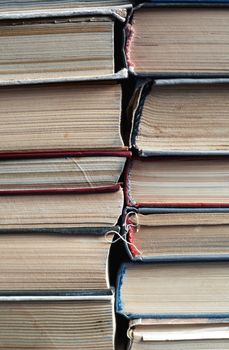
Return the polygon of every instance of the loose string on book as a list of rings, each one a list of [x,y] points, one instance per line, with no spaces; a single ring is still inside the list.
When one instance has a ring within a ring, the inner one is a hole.
[[[134,243],[128,241],[127,236],[128,233],[130,228],[131,227],[135,228],[136,232],[138,232],[139,228],[139,220],[137,215],[136,212],[132,211],[131,211],[126,215],[125,220],[123,226],[124,228],[123,233],[118,232],[114,230],[109,230],[111,231],[106,232],[105,237],[106,242],[112,244],[114,244],[121,240],[125,242],[128,246],[132,246],[139,254],[140,255],[142,255],[142,253],[137,247]],[[134,215],[136,219],[136,223],[128,223],[128,220],[131,215]],[[112,233],[117,234],[118,238],[114,240],[111,240],[107,237]]]

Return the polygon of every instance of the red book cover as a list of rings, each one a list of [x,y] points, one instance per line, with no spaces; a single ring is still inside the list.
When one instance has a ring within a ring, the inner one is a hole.
[[[123,148],[114,150],[106,150],[102,149],[100,150],[71,150],[73,149],[65,150],[56,150],[28,151],[24,151],[4,152],[0,151],[0,159],[9,159],[16,158],[14,159],[23,158],[29,158],[56,157],[73,156],[77,157],[92,156],[106,156],[123,157],[127,157],[127,158],[131,157],[131,152],[127,150],[127,147]]]

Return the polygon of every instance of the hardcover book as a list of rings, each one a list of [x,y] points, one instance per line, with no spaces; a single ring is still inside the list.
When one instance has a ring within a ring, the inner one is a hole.
[[[91,156],[82,154],[73,156],[71,155],[63,157],[57,156],[56,157],[19,159],[5,159],[0,161],[0,193],[24,193],[28,192],[32,193],[71,192],[79,193],[106,192],[116,191],[119,187],[118,183],[125,164],[126,158],[130,156],[130,152],[98,152],[99,156],[92,152]]]
[[[37,293],[31,294],[13,294],[5,295],[1,294],[0,299],[0,315],[1,345],[2,349],[17,350],[34,349],[38,348],[42,350],[52,349],[67,350],[73,349],[80,350],[84,349],[93,350],[99,350],[103,349],[110,350],[114,350],[114,312],[113,308],[114,296],[112,292],[108,290],[95,294],[86,291],[66,293],[68,294],[48,293],[45,295]]]
[[[131,259],[138,261],[157,261],[192,260],[229,259],[229,210],[225,209],[201,209],[197,210],[193,209],[174,209],[170,211],[164,208],[155,208],[151,212],[150,208],[135,211],[130,208],[126,215],[125,220],[126,233],[128,238],[128,244],[126,244]]]
[[[202,2],[202,7],[194,6],[200,2],[194,2],[192,7],[187,5],[188,1],[179,2],[180,6],[172,7],[173,1],[166,1],[168,6],[159,6],[161,2],[156,1],[155,6],[149,7],[143,7],[134,12],[132,22],[132,26],[128,28],[127,34],[129,38],[127,42],[127,46],[126,51],[130,70],[135,74],[141,76],[149,75],[154,76],[169,76],[173,77],[178,76],[221,76],[228,75],[229,71],[227,63],[229,55],[228,42],[229,44],[228,29],[229,11],[227,7],[223,8],[220,6],[216,8],[218,1],[216,1],[214,7],[208,6],[210,2]],[[224,1],[220,4],[229,4]],[[176,0],[174,4],[179,4]]]
[[[5,293],[15,291],[19,292],[34,291],[63,291],[67,292],[73,290],[100,290],[110,288],[108,268],[108,261],[110,245],[115,232],[119,232],[119,227],[104,227],[96,228],[90,227],[82,229],[77,227],[71,229],[67,228],[59,229],[48,229],[38,230],[25,228],[19,232],[17,230],[9,232],[1,230],[0,239],[0,291]]]
[[[216,261],[214,262],[187,262],[161,263],[149,264],[131,263],[122,265],[119,273],[118,280],[116,307],[117,312],[131,319],[142,318],[211,318],[218,318],[229,317],[229,301],[228,297],[229,279],[229,261]]]
[[[228,349],[229,343],[229,326],[228,319],[206,319],[202,318],[198,319],[155,319],[141,319],[131,320],[129,324],[128,335],[130,340],[128,349],[131,350],[183,350],[191,350],[195,348],[203,350],[207,349],[210,350],[224,350]]]
[[[61,152],[68,155],[70,151],[91,150],[95,153],[96,150],[111,150],[109,151],[125,150],[120,131],[121,113],[121,100],[122,96],[120,84],[113,82],[105,82],[107,83],[55,84],[43,85],[0,87],[0,156],[8,156],[12,154],[55,154]]]
[[[228,186],[229,164],[229,157],[164,157],[152,158],[134,158],[129,161],[126,171],[126,199],[128,206],[139,207],[229,207],[229,190]]]
[[[137,87],[129,109],[132,120],[132,129],[130,142],[130,146],[136,148],[139,154],[143,156],[155,155],[212,154],[228,154],[229,148],[229,138],[227,132],[229,125],[229,120],[226,116],[229,111],[228,99],[229,95],[229,79],[169,79],[167,80],[145,81]]]
[[[116,35],[122,37],[122,32],[125,26],[125,18],[119,16],[115,10],[106,10],[95,13],[86,11],[76,12],[67,17],[60,14],[59,17],[39,18],[19,18],[2,21],[0,28],[0,44],[3,49],[0,65],[0,85],[8,85],[24,83],[58,82],[69,81],[90,80],[123,78],[127,77],[127,72],[125,66],[125,59],[123,54],[122,41],[118,41],[118,46],[115,45]],[[113,58],[117,55],[121,58],[117,63]]]
[[[48,228],[64,228],[89,227],[110,227],[116,225],[123,208],[123,192],[120,187],[116,192],[106,193],[99,193],[77,194],[70,193],[64,194],[38,194],[32,195],[28,194],[20,195],[0,195],[0,230],[9,231],[13,230],[36,229],[46,230]]]
[[[88,10],[88,11],[96,13],[98,12],[102,13],[104,8],[106,13],[110,9],[115,9],[130,8],[132,3],[128,0],[65,0],[49,0],[45,1],[41,0],[22,0],[18,1],[4,0],[0,0],[0,18],[3,19],[15,18],[40,17],[51,17],[56,16],[73,14]]]

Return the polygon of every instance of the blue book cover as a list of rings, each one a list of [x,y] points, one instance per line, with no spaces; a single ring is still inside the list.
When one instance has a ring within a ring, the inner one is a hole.
[[[229,262],[221,261],[220,262],[202,263],[197,262],[169,263],[133,263],[123,264],[120,269],[118,279],[116,295],[116,311],[129,319],[144,318],[197,318],[201,317],[208,318],[222,318],[229,317],[229,300],[228,296],[229,280]]]

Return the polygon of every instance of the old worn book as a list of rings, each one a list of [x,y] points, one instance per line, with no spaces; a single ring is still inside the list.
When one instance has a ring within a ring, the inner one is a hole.
[[[124,168],[126,157],[130,155],[128,152],[112,153],[108,153],[104,152],[104,155],[98,156],[94,155],[90,156],[71,156],[51,158],[7,159],[9,160],[1,160],[0,165],[0,193],[33,192],[68,192],[72,191],[80,193],[85,192],[102,192],[115,190],[118,186],[118,182]]]
[[[137,89],[131,104],[131,114],[133,118],[132,133],[130,142],[131,146],[135,147],[141,155],[145,156],[157,154],[223,154],[229,152],[229,138],[227,132],[229,125],[229,119],[226,117],[229,111],[229,90],[228,79],[202,79],[176,79],[172,80],[158,80],[155,82],[147,81]]]
[[[145,209],[145,213],[131,212],[126,215],[126,232],[128,235],[129,244],[126,245],[132,259],[136,260],[159,261],[163,260],[210,259],[221,259],[229,257],[229,211],[225,209],[225,211],[212,211],[201,209],[197,211],[191,209],[187,209],[182,211],[176,210],[170,212],[165,209],[156,211],[150,213],[150,209],[147,209],[148,215]]]
[[[114,329],[115,331],[113,305],[114,297],[109,290],[95,294],[84,291],[80,293],[56,294],[36,295],[21,295],[13,294],[0,296],[0,326],[1,332],[0,349],[18,350],[35,349],[45,350],[49,349],[68,350],[73,349],[80,350],[84,349],[91,350],[114,350]]]
[[[43,16],[47,15],[52,16],[59,14],[69,13],[88,9],[89,10],[93,9],[95,12],[100,8],[125,8],[130,6],[131,2],[127,0],[68,0],[49,0],[45,1],[41,0],[13,0],[15,1],[7,0],[0,0],[0,14],[1,18],[6,18],[36,16]]]
[[[124,146],[120,132],[121,98],[121,85],[110,82],[107,83],[57,84],[44,85],[5,87],[0,87],[0,155],[5,155],[23,153],[50,153],[61,152],[66,153],[77,150],[100,150],[104,149],[109,150],[123,150]]]
[[[163,158],[141,158],[130,160],[127,172],[126,195],[129,206],[144,207],[171,206],[180,207],[184,206],[195,207],[202,206],[209,207],[207,206],[217,207],[218,206],[225,207],[229,206],[229,190],[228,185],[229,165],[229,161],[228,157],[209,158],[197,157],[198,158],[188,157],[170,158],[167,157]]]
[[[131,350],[183,350],[190,350],[194,349],[205,350],[224,350],[228,349],[229,343],[229,326],[228,319],[205,319],[201,318],[195,319],[155,319],[141,319],[131,320],[129,325],[128,336],[130,340],[128,349]]]
[[[126,71],[123,67],[122,62],[122,48],[115,47],[120,58],[119,67],[115,67],[116,63],[114,59],[115,44],[114,46],[116,24],[121,26],[120,35],[124,22],[120,21],[112,12],[106,15],[98,14],[98,16],[83,16],[83,13],[77,16],[72,17],[28,19],[23,20],[17,19],[7,20],[2,22],[0,28],[0,44],[3,49],[1,56],[0,69],[0,84],[12,84],[38,82],[69,81],[92,79],[105,79],[117,77],[121,78],[126,76]]]
[[[128,30],[129,36],[127,48],[127,55],[130,67],[134,73],[141,75],[149,74],[154,75],[174,76],[177,75],[183,76],[188,75],[228,75],[229,71],[227,63],[229,56],[229,50],[228,46],[229,42],[228,29],[229,12],[227,8],[217,7],[166,7],[154,7],[150,8],[142,8],[135,12],[133,18],[132,28]]]
[[[229,261],[218,261],[216,262],[187,262],[143,264],[133,263],[123,264],[119,273],[117,295],[117,311],[129,318],[147,318],[154,317],[158,318],[185,317],[229,317],[229,301],[228,297],[229,279]]]
[[[21,195],[4,195],[0,196],[0,230],[20,230],[36,228],[44,229],[51,228],[65,228],[88,227],[108,227],[116,225],[123,208],[123,193],[121,187],[118,191],[109,193],[77,194],[41,194],[31,195],[27,194]]]
[[[0,238],[0,291],[4,292],[15,291],[59,291],[80,290],[84,289],[89,290],[98,290],[110,288],[108,269],[108,258],[111,242],[114,235],[118,228],[95,228],[94,227],[82,229],[77,228],[71,229],[64,229],[60,230],[56,229],[32,230],[26,229],[20,233],[13,231],[5,233],[1,231]]]

